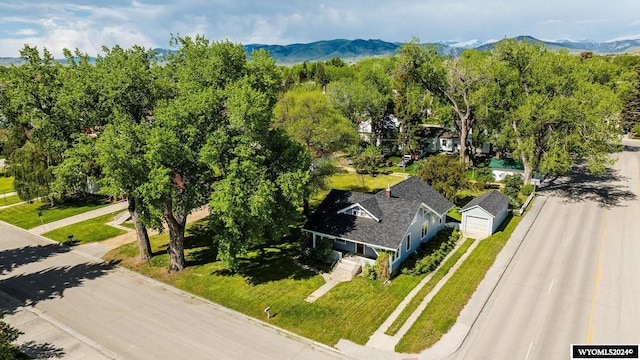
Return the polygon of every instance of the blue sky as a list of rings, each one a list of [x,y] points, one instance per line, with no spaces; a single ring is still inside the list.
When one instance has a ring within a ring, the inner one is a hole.
[[[17,57],[24,44],[35,45],[41,49],[45,47],[57,57],[61,56],[63,48],[76,49],[94,55],[99,53],[102,45],[112,46],[118,44],[124,47],[135,45],[168,48],[170,34],[190,35],[201,34],[212,40],[229,40],[240,43],[286,44],[335,39],[379,39],[395,42],[406,42],[416,35],[422,42],[478,40],[482,42],[501,39],[509,36],[528,35],[547,40],[561,39],[607,41],[621,38],[640,37],[640,0],[535,0],[344,0],[312,1],[306,0],[272,1],[190,0],[179,1],[159,0],[83,0],[67,1],[41,0],[0,0],[0,57]]]

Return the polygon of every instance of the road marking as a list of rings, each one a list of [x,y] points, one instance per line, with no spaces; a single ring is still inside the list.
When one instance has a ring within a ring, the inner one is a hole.
[[[530,353],[532,349],[533,343],[533,341],[532,341],[529,346],[525,359],[526,360],[528,360]]]
[[[549,295],[550,294],[552,289],[553,288],[555,279],[552,279],[550,286],[548,290]]]
[[[606,222],[608,213],[605,208],[603,219],[603,229],[598,251],[598,256],[596,273],[592,295],[591,304],[589,314],[588,326],[587,333],[586,344],[591,344],[593,339],[594,328],[593,323],[593,316],[595,305],[595,299],[597,291],[597,287],[601,276],[601,263],[603,244],[606,237]]]

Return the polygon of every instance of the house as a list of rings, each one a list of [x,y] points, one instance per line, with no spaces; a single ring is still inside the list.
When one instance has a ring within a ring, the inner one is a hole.
[[[378,122],[378,126],[382,126],[382,129],[378,129],[379,133],[375,134],[373,130],[372,119],[362,119],[358,120],[358,132],[362,140],[368,143],[372,143],[372,140],[375,139],[375,146],[382,146],[384,143],[395,142],[395,136],[394,134],[400,126],[399,121],[394,115],[386,115],[382,120]]]
[[[425,147],[426,152],[430,153],[445,152],[455,152],[460,150],[460,137],[454,132],[450,131],[439,125],[432,125],[424,124],[420,136],[424,139],[426,144]]]
[[[463,233],[475,236],[482,237],[489,236],[494,233],[504,220],[508,214],[509,198],[497,190],[493,190],[475,198],[465,205],[460,211],[462,215],[462,219],[460,228]]]
[[[505,176],[509,175],[518,174],[522,176],[524,175],[524,165],[519,161],[509,158],[493,157],[489,164],[489,168],[491,168],[493,174],[496,181],[502,181]]]
[[[332,190],[303,227],[303,231],[311,233],[314,247],[319,239],[328,239],[332,241],[334,250],[347,253],[353,253],[359,256],[361,264],[373,264],[379,253],[385,251],[390,253],[390,272],[395,274],[401,263],[423,243],[427,241],[445,226],[447,212],[454,207],[452,203],[419,178],[411,177],[399,183],[375,194],[367,194],[349,191]]]

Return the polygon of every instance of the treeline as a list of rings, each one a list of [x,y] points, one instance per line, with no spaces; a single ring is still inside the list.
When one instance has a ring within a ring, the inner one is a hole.
[[[160,228],[164,222],[169,228],[171,271],[183,270],[186,217],[194,209],[209,204],[219,258],[233,270],[238,256],[265,242],[279,240],[300,218],[299,208],[307,209],[309,196],[323,187],[334,166],[324,156],[339,151],[364,152],[359,130],[368,124],[369,151],[380,151],[379,143],[410,154],[423,146],[419,131],[426,122],[455,127],[461,138],[460,162],[473,163],[474,145],[485,141],[525,163],[527,181],[534,170],[549,174],[563,174],[577,162],[585,162],[592,172],[603,171],[610,161],[607,154],[618,145],[620,128],[637,121],[638,92],[637,57],[581,57],[562,52],[549,52],[540,44],[505,39],[492,52],[467,51],[457,58],[441,57],[434,49],[421,46],[417,39],[405,44],[397,56],[363,60],[351,65],[337,59],[278,68],[265,51],[255,51],[248,60],[241,45],[228,42],[212,42],[202,37],[174,37],[170,42],[175,51],[159,59],[151,49],[108,47],[92,64],[87,54],[65,50],[66,66],[56,62],[48,51],[27,46],[20,52],[25,64],[0,69],[0,127],[9,173],[15,177],[15,188],[22,200],[43,197],[56,201],[99,188],[101,193],[128,198],[142,259],[152,256],[146,228]]]

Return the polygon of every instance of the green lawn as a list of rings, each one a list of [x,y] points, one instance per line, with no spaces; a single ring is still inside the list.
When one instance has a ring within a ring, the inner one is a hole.
[[[490,267],[520,221],[522,217],[509,216],[495,234],[481,241],[470,255],[434,297],[409,330],[396,346],[395,350],[404,353],[417,353],[435,344],[453,325],[458,317],[461,310],[465,306]]]
[[[381,174],[375,176],[369,175],[361,175],[354,172],[342,172],[333,175],[330,179],[330,187],[339,190],[356,191],[370,193],[374,193],[386,189],[387,185],[392,186],[406,178],[402,175],[394,174],[387,175]],[[314,195],[310,200],[310,204],[312,209],[316,208],[328,194],[328,190]],[[364,189],[362,186],[364,179]]]
[[[135,225],[130,221],[126,221],[128,222],[125,222],[119,225],[130,229],[135,229]]]
[[[392,166],[379,168],[380,171],[389,171],[408,174],[413,176],[416,172],[417,166],[417,162],[415,161],[410,164],[410,165],[403,168],[399,166],[397,166],[398,162],[402,159],[400,157],[393,156],[388,159],[391,161]]]
[[[215,254],[212,248],[212,235],[207,232],[202,222],[198,222],[189,228],[189,234],[185,241],[185,251],[188,267],[180,273],[167,273],[169,260],[165,250],[168,243],[167,234],[152,237],[151,241],[155,256],[151,259],[151,267],[145,262],[137,260],[137,247],[135,243],[125,245],[107,254],[106,259],[118,262],[123,266],[253,317],[265,320],[264,308],[271,306],[272,324],[329,345],[335,345],[341,337],[364,345],[373,333],[419,281],[420,277],[400,275],[387,285],[383,285],[378,281],[358,277],[349,282],[341,283],[315,302],[309,304],[303,300],[324,283],[324,279],[319,275],[295,265],[292,259],[298,254],[297,244],[283,244],[266,248],[264,252],[256,251],[241,260],[239,270],[235,275],[224,270],[221,263],[215,260]]]
[[[19,195],[14,195],[8,196],[4,195],[0,195],[0,207],[6,206],[18,203],[22,201],[18,196]]]
[[[426,296],[449,271],[474,242],[474,239],[469,238],[441,265],[435,272],[432,277],[410,301],[393,323],[389,327],[385,332],[388,335],[394,336],[404,324],[409,317],[417,308]]]
[[[47,203],[35,201],[14,206],[0,210],[0,220],[7,222],[24,229],[31,229],[41,224],[41,220],[37,213],[42,211],[42,221],[46,223],[58,220],[81,213],[109,205],[110,203],[102,200],[94,199],[90,200],[78,200],[68,201],[62,204],[56,205],[52,207]]]
[[[6,193],[14,192],[15,191],[13,185],[13,177],[6,177],[5,178],[4,173],[0,173],[1,174],[0,179],[0,195]]]
[[[331,177],[331,187],[336,189],[345,190],[351,190],[369,193],[374,193],[386,189],[387,185],[392,186],[405,179],[402,175],[396,175],[392,174],[388,175],[380,174],[375,176],[369,175],[361,175],[354,172],[348,172],[346,173],[340,173],[336,174]]]
[[[69,235],[73,235],[73,245],[104,240],[116,236],[126,233],[125,231],[105,224],[111,221],[117,213],[112,213],[63,227],[45,233],[42,235],[58,242],[68,242],[69,238]]]

